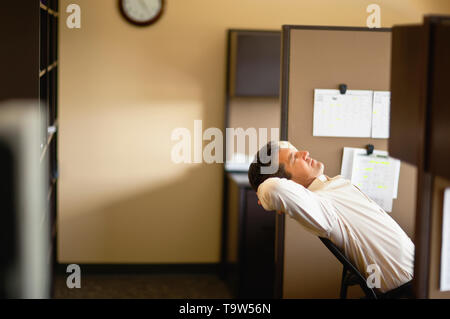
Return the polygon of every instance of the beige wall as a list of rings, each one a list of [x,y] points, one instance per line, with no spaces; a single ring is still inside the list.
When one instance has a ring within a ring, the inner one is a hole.
[[[59,156],[60,166],[58,239],[58,258],[60,262],[127,263],[218,262],[220,253],[222,167],[218,165],[187,164],[175,165],[170,160],[172,130],[177,127],[193,128],[193,120],[203,119],[203,127],[222,127],[225,78],[225,60],[226,28],[279,29],[282,24],[342,25],[364,26],[367,15],[364,8],[374,1],[381,6],[382,26],[390,26],[394,23],[421,22],[423,13],[436,12],[450,12],[450,2],[446,0],[384,0],[372,1],[350,0],[168,0],[166,13],[156,25],[145,28],[135,28],[121,18],[115,0],[61,0],[59,86],[60,122]],[[82,26],[80,30],[70,30],[65,25],[65,9],[70,2],[79,4],[82,11]]]

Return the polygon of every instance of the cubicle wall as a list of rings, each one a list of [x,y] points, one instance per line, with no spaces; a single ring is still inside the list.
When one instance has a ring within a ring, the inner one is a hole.
[[[344,27],[327,27],[283,26],[281,103],[282,104],[281,139],[287,139],[299,149],[308,150],[312,156],[325,164],[325,175],[332,176],[340,174],[341,164],[344,147],[364,148],[368,144],[373,144],[378,150],[387,150],[388,139],[324,137],[313,137],[313,119],[314,89],[337,89],[339,84],[347,84],[349,90],[370,90],[389,91],[390,81],[391,35],[390,29],[375,29]],[[277,219],[277,261],[279,294],[284,298],[337,298],[339,294],[342,266],[320,241],[317,237],[308,232],[292,219],[282,216]],[[412,239],[414,234],[416,168],[402,162],[400,173],[398,196],[394,201],[392,216]],[[352,288],[349,297],[357,297],[363,294],[358,290]]]

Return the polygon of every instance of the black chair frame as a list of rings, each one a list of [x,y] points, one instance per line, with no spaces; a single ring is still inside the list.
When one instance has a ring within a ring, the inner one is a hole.
[[[340,299],[347,299],[347,291],[349,286],[359,285],[365,294],[367,299],[392,299],[404,297],[409,298],[414,298],[412,290],[412,281],[406,283],[392,290],[385,293],[377,293],[376,290],[368,287],[366,279],[358,270],[347,258],[340,250],[337,246],[336,246],[328,239],[322,237],[318,237],[322,242],[333,254],[341,263],[343,268],[340,291]]]

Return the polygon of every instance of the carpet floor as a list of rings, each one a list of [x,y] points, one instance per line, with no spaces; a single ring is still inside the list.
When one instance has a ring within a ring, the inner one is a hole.
[[[54,277],[53,294],[53,298],[58,299],[230,299],[232,296],[226,284],[215,275],[209,274],[137,274],[135,275],[125,274],[91,274],[83,275],[81,279],[81,288],[75,288],[69,289],[66,284],[66,276],[59,274]]]

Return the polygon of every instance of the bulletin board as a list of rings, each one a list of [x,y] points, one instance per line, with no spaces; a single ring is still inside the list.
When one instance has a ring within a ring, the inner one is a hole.
[[[329,137],[313,137],[313,119],[314,89],[338,89],[339,84],[346,84],[349,90],[361,90],[390,91],[391,45],[391,30],[348,27],[283,26],[282,50],[281,101],[282,105],[281,124],[281,138],[289,141],[299,149],[308,150],[311,156],[325,164],[325,174],[332,177],[340,174],[343,151],[344,147],[364,148],[368,144],[373,144],[378,150],[388,150],[388,139]],[[342,266],[317,237],[309,233],[295,221],[282,215],[277,221],[277,268],[279,297],[288,298],[338,298],[342,271]],[[416,168],[402,162],[400,173],[398,198],[394,200],[392,216],[412,239],[414,235]],[[355,291],[349,290],[349,297],[362,295],[359,290]]]

